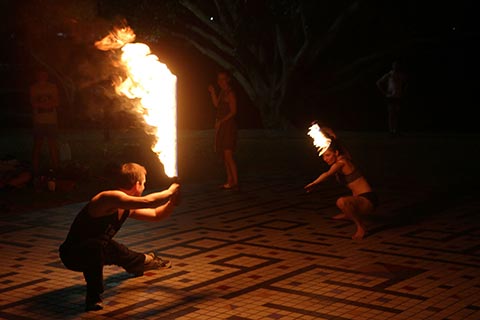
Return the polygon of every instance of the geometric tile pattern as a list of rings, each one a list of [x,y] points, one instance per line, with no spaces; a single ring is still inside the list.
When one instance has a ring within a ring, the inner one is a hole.
[[[321,187],[307,195],[302,188],[309,177],[280,177],[267,180],[252,178],[243,182],[243,189],[238,192],[220,191],[212,183],[183,185],[182,202],[170,218],[157,224],[128,220],[115,239],[138,251],[153,251],[172,260],[174,268],[148,272],[142,277],[132,277],[117,266],[105,267],[105,309],[94,313],[83,313],[85,288],[82,275],[64,268],[58,257],[58,246],[62,242],[75,215],[84,203],[33,212],[0,216],[0,250],[2,254],[0,269],[0,319],[221,319],[236,320],[259,319],[430,319],[480,319],[480,198],[458,196],[433,212],[427,201],[434,203],[438,195],[408,194],[408,189],[378,188],[381,204],[377,212],[368,222],[370,235],[362,241],[350,240],[354,230],[352,223],[330,219],[336,213],[335,200],[344,189],[330,186]]]

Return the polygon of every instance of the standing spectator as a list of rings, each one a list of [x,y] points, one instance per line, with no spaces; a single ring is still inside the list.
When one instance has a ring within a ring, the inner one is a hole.
[[[30,88],[30,101],[32,106],[33,120],[33,137],[34,141],[33,148],[33,172],[34,176],[38,176],[40,169],[40,157],[45,139],[47,141],[50,157],[51,167],[54,171],[58,168],[59,162],[58,139],[58,119],[57,110],[60,102],[58,89],[56,85],[49,81],[49,76],[47,72],[42,70],[36,73],[36,82]]]
[[[392,65],[392,69],[381,77],[376,83],[377,86],[386,99],[388,110],[388,121],[389,133],[393,136],[399,135],[399,122],[400,114],[405,98],[405,93],[407,86],[407,75],[405,71],[398,61],[394,61]]]
[[[221,155],[225,166],[227,181],[220,187],[224,189],[238,189],[238,179],[237,166],[233,154],[236,148],[237,136],[237,124],[235,119],[237,112],[237,104],[236,95],[231,86],[230,79],[230,75],[225,71],[220,71],[217,75],[217,82],[220,89],[218,95],[213,85],[208,87],[214,107],[216,108],[215,133],[215,151]]]

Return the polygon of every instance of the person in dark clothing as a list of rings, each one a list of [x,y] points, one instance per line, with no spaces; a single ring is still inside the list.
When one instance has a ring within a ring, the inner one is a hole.
[[[399,135],[399,128],[400,113],[405,101],[408,79],[404,66],[398,61],[394,61],[392,65],[392,69],[377,80],[376,85],[385,98],[388,109],[388,123],[389,133],[393,136]]]
[[[147,170],[141,165],[134,163],[125,163],[120,167],[116,183],[119,189],[103,191],[94,196],[77,215],[72,224],[65,240],[59,247],[59,255],[66,268],[74,271],[83,272],[87,288],[85,306],[86,311],[98,310],[103,309],[101,294],[104,290],[103,275],[103,266],[108,265],[117,265],[124,268],[128,272],[140,277],[147,270],[171,267],[171,262],[163,259],[152,253],[145,254],[133,251],[112,239],[119,230],[126,219],[130,217],[135,219],[147,221],[159,221],[166,218],[173,212],[180,185],[176,183],[171,184],[168,189],[142,196],[145,186]]]
[[[237,166],[233,154],[236,148],[237,136],[237,124],[235,119],[237,112],[237,102],[235,93],[230,83],[230,75],[225,71],[220,71],[217,75],[217,82],[221,92],[217,93],[213,85],[208,87],[214,107],[216,108],[215,133],[215,151],[220,154],[225,165],[227,180],[221,187],[223,189],[238,189],[238,177]]]
[[[358,240],[362,240],[367,231],[366,227],[363,221],[363,216],[372,213],[378,205],[378,198],[365,177],[354,164],[351,157],[343,146],[330,134],[331,143],[326,151],[322,155],[324,161],[330,166],[329,170],[319,175],[320,176],[304,187],[309,193],[315,185],[323,182],[334,175],[339,183],[346,186],[352,193],[352,195],[339,197],[336,202],[337,207],[342,211],[333,217],[333,219],[344,219],[351,220],[355,223],[357,230],[351,239]]]
[[[11,190],[19,189],[26,186],[30,182],[32,178],[32,174],[28,164],[23,161],[21,161],[10,155],[6,155],[0,159],[0,190],[6,189]]]
[[[36,77],[36,81],[30,88],[30,101],[32,106],[33,132],[33,156],[32,160],[33,170],[33,174],[38,178],[40,167],[40,158],[42,151],[42,147],[46,139],[51,159],[51,168],[57,170],[59,166],[58,133],[58,114],[60,102],[60,94],[57,85],[53,83],[49,80],[49,74],[42,70],[37,72]]]

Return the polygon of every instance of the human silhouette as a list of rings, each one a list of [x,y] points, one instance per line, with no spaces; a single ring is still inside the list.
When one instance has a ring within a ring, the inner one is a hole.
[[[42,70],[37,72],[36,77],[36,82],[30,86],[30,101],[32,106],[33,122],[33,155],[32,159],[33,171],[34,176],[38,176],[40,169],[40,158],[44,142],[47,141],[50,158],[50,163],[51,169],[56,170],[59,165],[58,130],[58,109],[60,102],[59,91],[57,86],[53,83],[49,81],[49,74]]]
[[[376,85],[385,98],[388,110],[388,127],[389,133],[393,136],[399,135],[399,129],[400,113],[405,101],[405,95],[407,87],[407,73],[406,73],[403,65],[397,60],[392,63],[392,69],[385,74],[379,79],[377,80]]]
[[[231,78],[228,72],[224,71],[220,71],[217,75],[217,82],[220,89],[218,95],[214,86],[210,85],[208,89],[210,93],[213,104],[216,109],[215,132],[215,151],[222,157],[225,167],[227,181],[219,187],[223,189],[232,190],[238,189],[238,177],[237,166],[234,157],[234,153],[237,141],[237,124],[235,119],[237,112],[237,102],[236,95],[230,83]]]

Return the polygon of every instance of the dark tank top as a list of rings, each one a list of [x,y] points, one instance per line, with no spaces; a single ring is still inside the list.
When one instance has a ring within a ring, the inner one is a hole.
[[[65,241],[61,247],[70,247],[68,246],[79,244],[87,240],[94,239],[109,241],[113,238],[129,215],[129,210],[126,210],[120,220],[118,217],[118,211],[116,211],[112,214],[100,217],[93,217],[88,214],[88,203],[79,213],[76,217],[71,226],[69,232]]]

